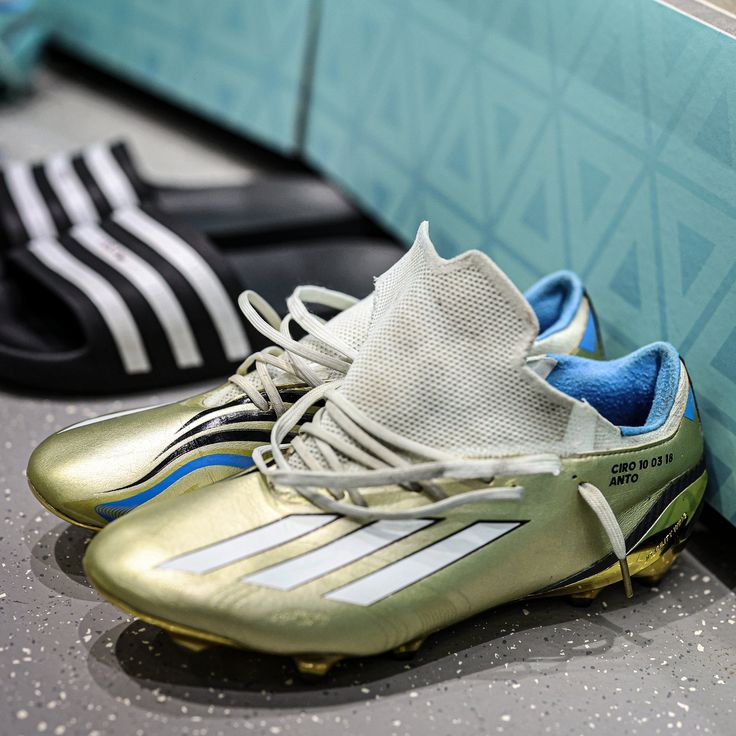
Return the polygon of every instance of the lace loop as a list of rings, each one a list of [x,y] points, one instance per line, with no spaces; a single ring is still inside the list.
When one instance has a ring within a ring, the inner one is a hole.
[[[352,362],[357,355],[357,351],[341,339],[330,333],[323,320],[310,313],[306,308],[304,302],[320,304],[336,310],[342,311],[356,304],[360,300],[344,293],[316,286],[298,286],[287,300],[287,306],[290,314],[298,325],[309,334],[328,344],[337,351],[345,355]]]
[[[281,347],[291,355],[297,356],[343,373],[347,371],[350,365],[351,361],[320,352],[291,337],[288,326],[291,321],[287,318],[281,322],[279,330],[262,317],[259,309],[265,304],[272,309],[262,297],[252,290],[246,290],[239,295],[238,303],[243,313],[251,324],[262,334],[275,344]]]
[[[598,518],[607,535],[614,553],[619,560],[626,596],[629,598],[633,597],[633,590],[630,573],[628,566],[625,538],[613,510],[603,494],[595,485],[584,481],[578,485],[579,493]]]
[[[297,287],[287,301],[289,313],[283,320],[265,299],[252,290],[246,290],[239,297],[240,308],[252,326],[275,344],[270,347],[250,355],[228,379],[228,384],[243,392],[258,409],[265,411],[272,408],[278,418],[287,411],[272,371],[282,375],[292,376],[295,382],[314,388],[324,383],[325,375],[319,368],[345,374],[356,352],[345,341],[332,334],[326,323],[308,310],[304,302],[326,306],[332,309],[343,310],[355,305],[358,300],[343,293],[315,286]],[[295,339],[291,333],[292,322],[299,324],[307,333],[328,348],[330,352],[323,352]],[[216,393],[206,405],[214,405],[219,399]],[[250,380],[254,371],[259,381]]]

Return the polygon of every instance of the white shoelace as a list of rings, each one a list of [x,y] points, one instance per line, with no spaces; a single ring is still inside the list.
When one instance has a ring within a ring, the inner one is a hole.
[[[238,299],[239,306],[250,323],[275,345],[250,355],[240,366],[236,373],[229,377],[228,383],[241,390],[257,408],[263,411],[272,408],[278,417],[285,412],[285,406],[276,383],[269,367],[294,378],[296,382],[313,387],[321,385],[325,380],[325,375],[315,370],[320,367],[338,374],[345,374],[357,352],[352,347],[331,332],[322,319],[309,312],[304,302],[342,311],[358,303],[356,298],[343,293],[316,286],[302,286],[297,288],[287,300],[288,314],[283,320],[263,297],[251,290],[244,291]],[[291,322],[296,323],[309,335],[319,340],[330,352],[324,353],[291,337]],[[259,381],[253,382],[246,376],[254,368]]]
[[[472,459],[461,458],[400,436],[366,416],[346,398],[334,390],[340,381],[316,387],[292,405],[275,423],[271,435],[272,444],[257,449],[253,455],[254,462],[273,484],[290,486],[321,509],[342,514],[360,520],[415,518],[419,515],[442,512],[471,503],[495,499],[518,499],[524,490],[518,486],[485,488],[449,496],[432,481],[443,478],[492,480],[496,476],[548,473],[559,474],[560,458],[547,454],[521,456],[516,458]],[[410,509],[368,507],[359,489],[385,485],[401,485],[412,491],[424,491],[434,502]],[[326,398],[328,403],[316,413],[312,420],[302,425],[298,436],[286,446],[282,442],[312,406]],[[324,416],[329,416],[343,431],[348,441],[326,431],[323,426]],[[307,469],[294,468],[283,451],[288,448]],[[365,470],[346,470],[339,455],[361,466]],[[264,457],[268,452],[275,463],[270,467]],[[347,492],[349,504],[340,500]],[[311,445],[305,438],[314,440]]]
[[[634,597],[627,557],[625,538],[620,526],[610,505],[601,491],[591,483],[583,482],[578,485],[578,490],[580,494],[597,516],[609,539],[614,553],[619,561],[625,592],[628,598]]]
[[[527,455],[509,458],[477,459],[461,458],[403,437],[369,418],[336,390],[340,380],[313,389],[294,403],[273,425],[270,444],[256,449],[253,454],[254,463],[273,485],[289,486],[322,510],[347,516],[365,522],[380,519],[411,519],[483,501],[521,498],[523,486],[491,487],[492,478],[546,473],[558,476],[561,468],[561,458],[552,454]],[[627,597],[632,594],[623,533],[611,508],[601,491],[590,483],[580,483],[577,491],[597,516],[619,561]],[[369,507],[359,489],[398,484],[410,491],[425,493],[432,501],[407,509],[375,506]],[[487,480],[488,487],[448,496],[434,481],[442,478]],[[310,409],[324,399],[327,403],[307,422],[302,424],[298,435],[288,444],[281,443]],[[344,432],[344,439],[325,430],[322,422],[327,416]],[[346,470],[341,456],[364,468],[360,470]],[[288,457],[298,457],[305,468],[294,468]],[[350,502],[340,500],[347,494]],[[267,453],[274,463],[268,464]]]

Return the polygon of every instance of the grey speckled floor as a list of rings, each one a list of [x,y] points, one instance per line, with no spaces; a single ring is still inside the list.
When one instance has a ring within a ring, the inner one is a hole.
[[[587,609],[576,609],[563,601],[537,601],[508,606],[433,636],[415,659],[404,663],[389,656],[341,664],[322,683],[308,686],[295,677],[289,661],[217,649],[195,655],[179,649],[154,627],[133,620],[101,602],[84,578],[80,561],[90,533],[66,525],[39,507],[28,491],[23,474],[28,452],[47,434],[67,424],[98,413],[172,398],[189,390],[133,397],[121,402],[49,400],[0,393],[0,635],[0,734],[10,736],[37,734],[144,735],[207,735],[245,733],[317,735],[342,734],[721,734],[736,734],[736,595],[691,553],[686,553],[659,589],[637,588],[635,600],[626,601],[621,590],[613,589]],[[208,175],[240,173],[246,164],[225,161],[221,151],[172,132],[167,121],[145,119],[134,107],[96,96],[85,86],[47,71],[42,78],[43,96],[12,110],[0,109],[0,141],[19,156],[127,130],[158,167],[201,168]],[[730,562],[717,554],[720,575],[732,585]],[[707,548],[713,534],[701,531],[695,550]],[[83,129],[75,127],[73,109],[86,111]]]

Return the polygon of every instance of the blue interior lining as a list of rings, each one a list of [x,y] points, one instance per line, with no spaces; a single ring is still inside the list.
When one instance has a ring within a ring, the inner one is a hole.
[[[560,331],[568,326],[577,312],[583,296],[583,289],[582,284],[578,276],[572,272],[563,270],[551,274],[540,280],[525,293],[525,297],[537,315],[540,327],[539,339],[545,338]]]
[[[609,361],[597,361],[568,355],[555,355],[556,366],[547,379],[552,386],[577,399],[586,401],[608,420],[619,427],[624,435],[635,435],[651,431],[663,425],[669,415],[676,396],[680,373],[680,360],[677,351],[669,344],[660,342],[651,344],[621,359]]]

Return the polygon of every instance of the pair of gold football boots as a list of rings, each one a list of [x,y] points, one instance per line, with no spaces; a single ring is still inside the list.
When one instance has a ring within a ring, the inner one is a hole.
[[[241,308],[276,347],[251,356],[225,385],[182,402],[100,417],[60,431],[40,445],[29,460],[28,477],[33,492],[46,507],[71,523],[103,531],[90,543],[83,566],[99,593],[122,609],[168,630],[176,640],[195,649],[213,643],[293,656],[302,674],[322,674],[340,658],[415,650],[428,634],[493,606],[533,596],[568,595],[585,602],[621,579],[631,596],[633,577],[656,582],[670,568],[690,533],[706,487],[701,428],[688,373],[673,346],[657,342],[618,360],[603,361],[595,315],[578,279],[568,272],[552,274],[523,295],[486,255],[473,250],[447,261],[436,255],[424,223],[410,252],[376,282],[375,294],[363,301],[313,287],[298,289],[289,301],[289,316],[283,321],[253,292],[241,295]],[[305,306],[312,301],[342,311],[328,323],[315,317]],[[299,341],[291,336],[295,324],[308,334]]]

